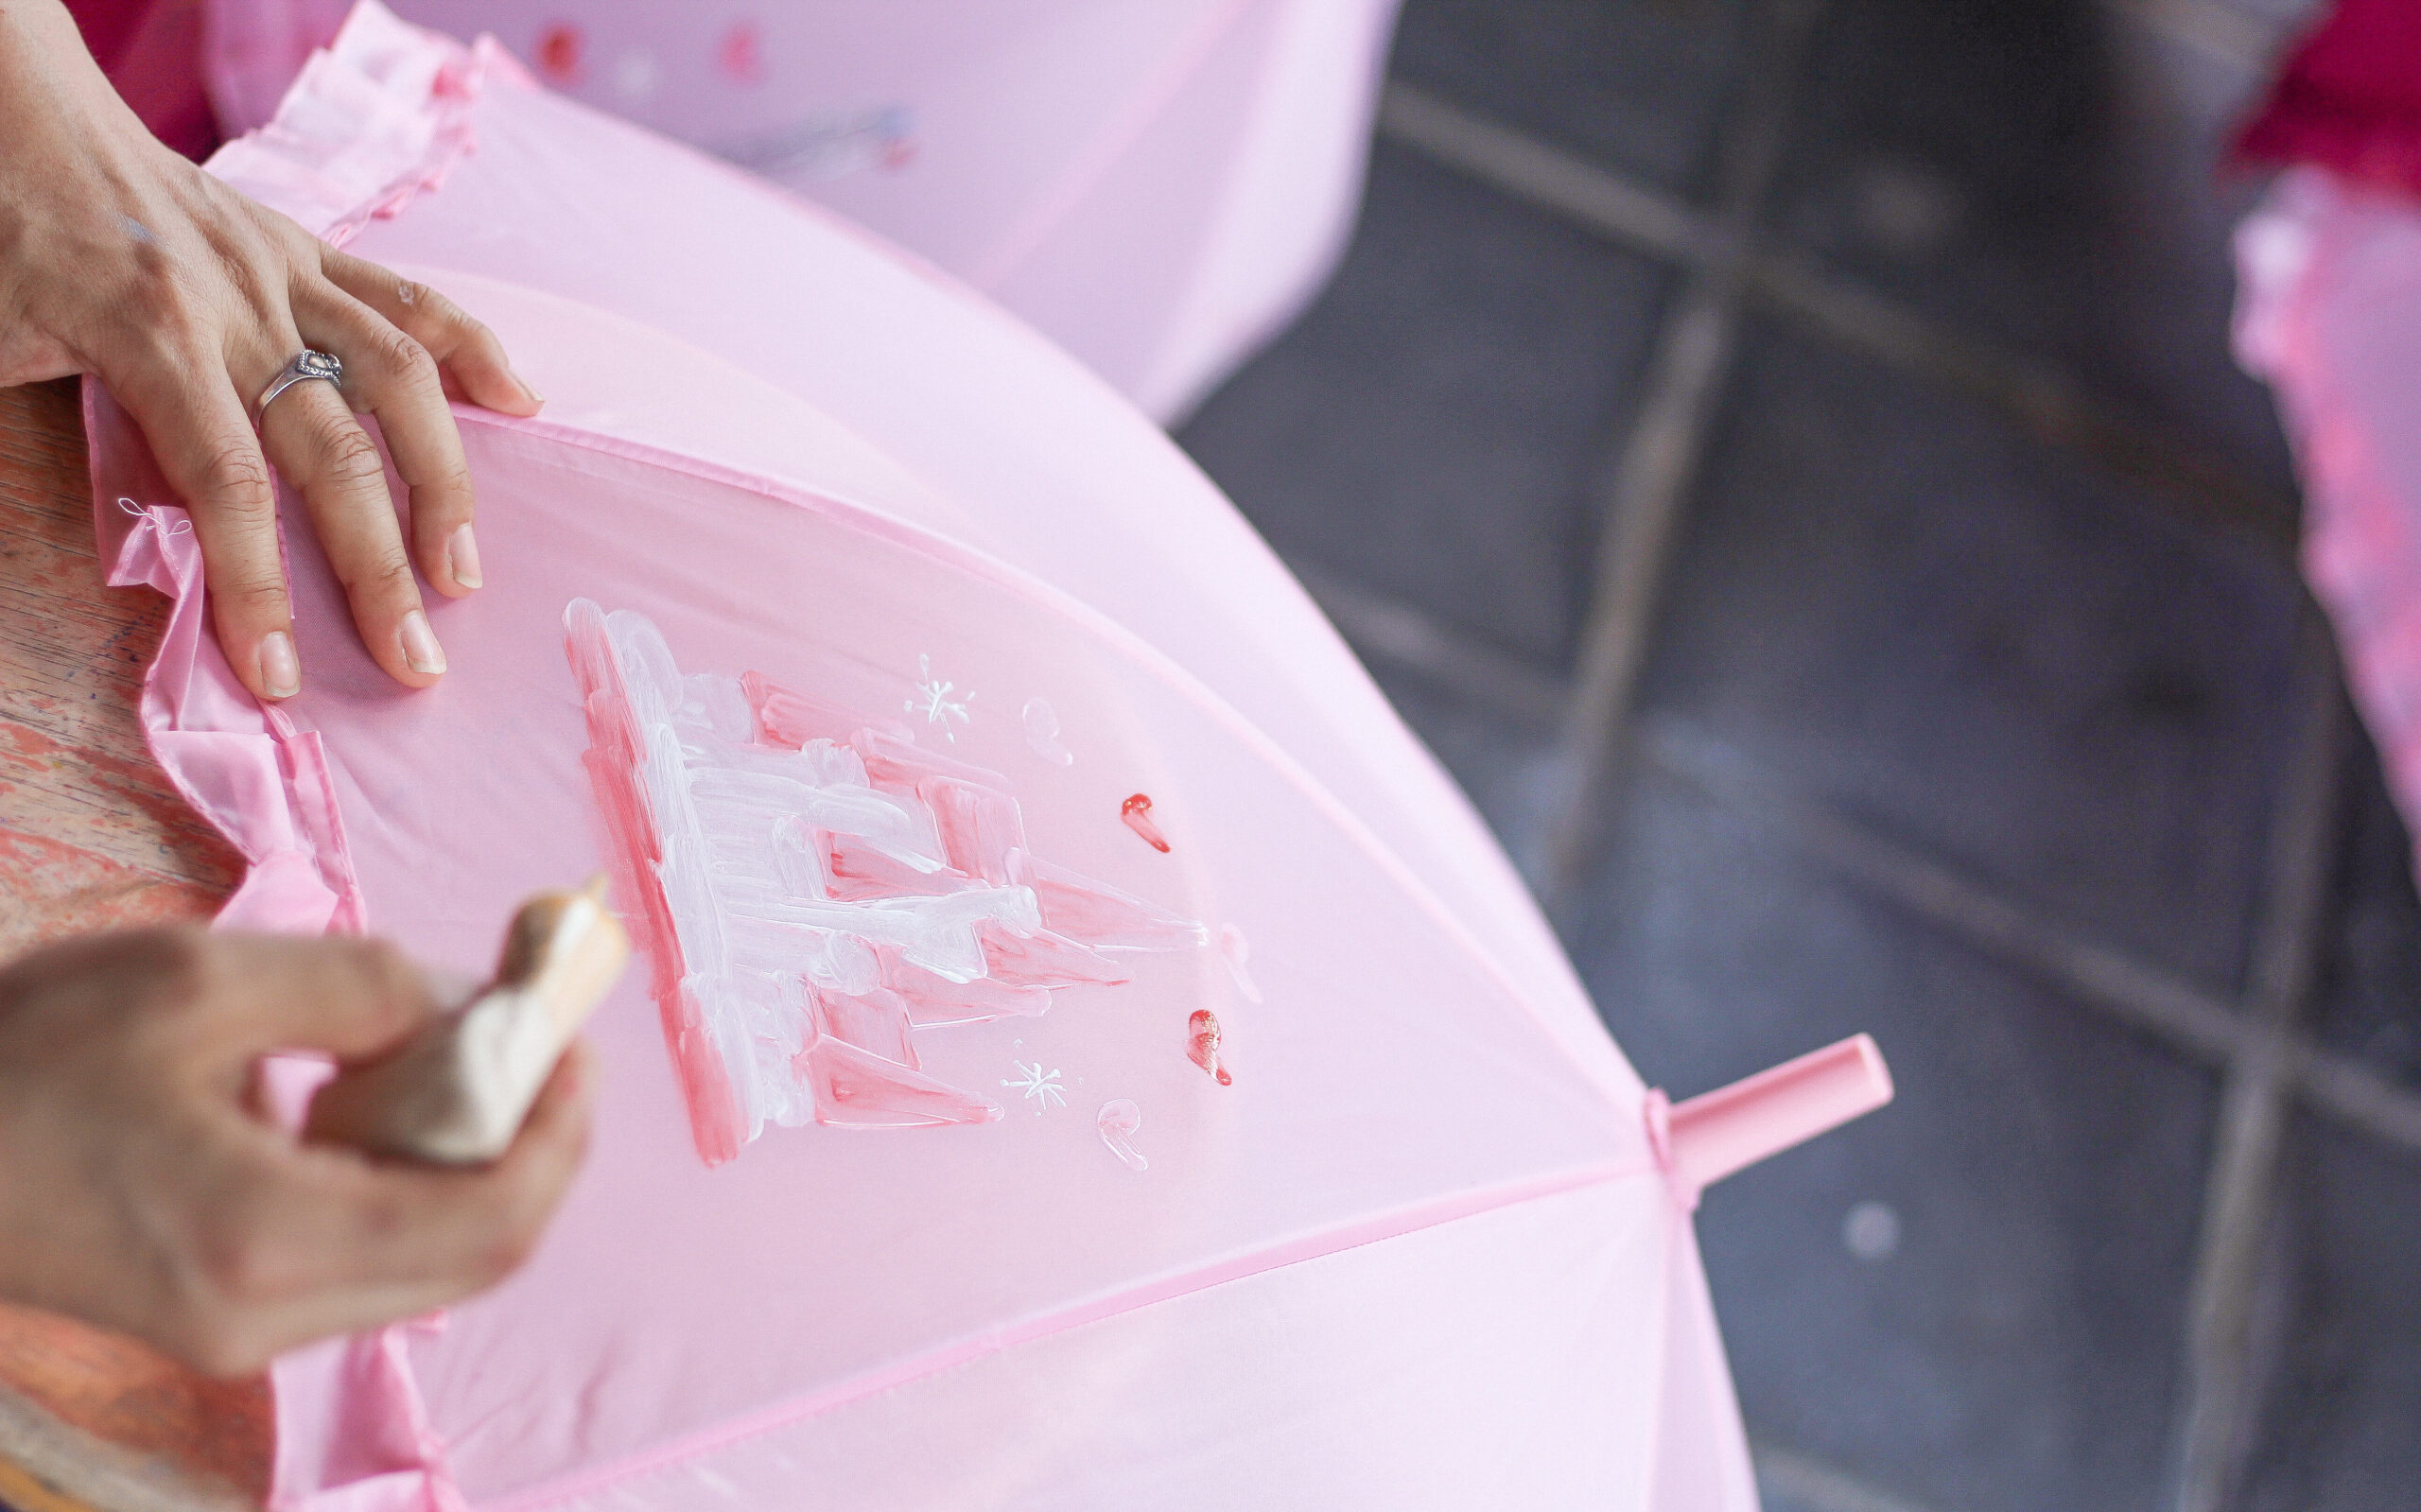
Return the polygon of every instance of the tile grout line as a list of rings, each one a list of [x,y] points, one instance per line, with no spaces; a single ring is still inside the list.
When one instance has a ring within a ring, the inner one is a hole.
[[[1749,292],[1773,312],[1895,369],[1953,386],[1994,407],[2044,445],[2086,456],[2108,470],[2150,486],[2171,507],[2255,541],[2273,557],[2290,560],[2296,539],[2297,507],[2292,494],[2246,478],[2241,470],[2133,416],[2050,364],[1949,334],[1912,310],[1799,256],[1755,251],[1743,257]],[[1388,83],[1378,121],[1382,135],[1518,200],[1552,213],[1646,256],[1696,269],[1724,254],[1731,243],[1710,219],[1681,200],[1402,83]]]
[[[2042,919],[1965,877],[1816,800],[1793,794],[1686,720],[1663,714],[1645,721],[1642,752],[1653,765],[1725,807],[1776,823],[1812,858],[1948,932],[2053,984],[2083,1004],[2206,1064],[2224,1067],[2238,1054],[2247,1028],[2234,1005],[2168,972],[2090,940],[2062,922]],[[1468,640],[1417,608],[1320,573],[1304,580],[1357,652],[1398,664],[1531,729],[1548,729],[1562,700],[1554,677]],[[2350,1056],[2322,1049],[2298,1036],[2289,1040],[2282,1065],[2297,1097],[2315,1113],[2362,1137],[2407,1152],[2421,1153],[2421,1099]],[[1373,623],[1392,627],[1380,636],[1369,633]]]
[[[1580,636],[1577,670],[1554,764],[1562,788],[1529,870],[1551,914],[1559,911],[1576,885],[1600,839],[1608,802],[1628,752],[1633,702],[1680,521],[1703,462],[1734,352],[1748,292],[1748,251],[1779,167],[1798,75],[1824,0],[1768,0],[1759,8],[1766,34],[1756,53],[1722,155],[1714,239],[1688,267],[1677,306],[1659,323],[1639,414],[1613,458],[1604,492],[1589,607]]]
[[[1760,1488],[1774,1490],[1817,1512],[1924,1512],[1916,1505],[1815,1457],[1761,1441],[1751,1441],[1750,1452]]]
[[[1761,817],[1788,832],[1803,852],[1837,872],[2133,1029],[2204,1063],[2225,1068],[2238,1055],[2252,1030],[2234,1005],[2158,967],[2084,939],[2063,923],[2042,919],[1942,864],[1814,800],[1790,792],[1686,721],[1666,714],[1649,720],[1642,744],[1650,762],[1724,807]],[[2284,1041],[2279,1063],[2297,1098],[2313,1111],[2363,1137],[2410,1154],[2421,1155],[2421,1099],[2357,1061],[2294,1034]]]
[[[1799,850],[1826,868],[1977,947],[2047,982],[2132,1028],[2205,1063],[2224,1064],[2235,1054],[2243,1032],[2232,1006],[2185,981],[2039,917],[1946,866],[1817,800],[1790,791],[1691,720],[1662,713],[1648,721],[1642,747],[1656,767],[1726,808],[1762,820],[1785,832]]]
[[[1355,583],[1301,560],[1289,557],[1285,565],[1358,654],[1379,658],[1414,670],[1456,696],[1504,714],[1529,729],[1552,729],[1568,703],[1563,679],[1487,647],[1448,627],[1424,611]]]
[[[1752,255],[1744,246],[1766,185],[1753,175],[1747,208],[1728,198],[1715,235],[1684,206],[1437,101],[1391,87],[1382,129],[1436,159],[1689,269],[1683,304],[1660,328],[1646,403],[1614,475],[1580,675],[1561,740],[1571,791],[1540,872],[1550,900],[1574,885],[1596,841],[1602,800],[1627,743],[1629,708],[1677,518],[1691,487],[1732,356],[1745,292],[1855,349],[1984,396],[2040,438],[2180,495],[2277,549],[2293,547],[2294,502],[2198,455],[2118,422],[2055,369],[1965,342],[1858,287],[1790,257]],[[2261,1403],[2251,1335],[2288,1108],[2298,1094],[2340,1117],[2366,1111],[2372,1134],[2412,1144],[2413,1102],[2355,1064],[2315,1052],[2296,1029],[2312,990],[2335,855],[2345,709],[2325,623],[2307,597],[2300,617],[2297,676],[2303,732],[2274,816],[2264,910],[2241,1017],[2160,974],[2038,922],[1920,857],[1872,844],[1848,820],[1790,826],[1828,857],[1973,938],[2017,946],[2065,979],[2101,978],[2083,997],[2229,1068],[2187,1312],[2185,1380],[2171,1479],[2174,1512],[2224,1512],[2233,1503]],[[2145,26],[2208,8],[2137,0],[2110,9]],[[1826,1503],[1882,1506],[1889,1501],[1847,1481]],[[1663,721],[1653,741],[1660,765],[1674,768],[1674,728]],[[1450,686],[1474,686],[1476,663],[1452,667]],[[1741,128],[1781,130],[1780,106]],[[1773,1451],[1759,1456],[1769,1476],[1794,1458]]]
[[[2101,0],[2101,9],[2112,15],[2174,42],[2201,50],[2215,58],[2258,72],[2266,68],[2273,50],[2295,31],[2294,24],[2264,24],[2218,0]]]
[[[1716,235],[1698,212],[1662,191],[1640,184],[1535,140],[1521,131],[1463,110],[1415,85],[1392,78],[1385,84],[1378,118],[1379,133],[1507,195],[1664,261],[1701,262],[1715,250]]]
[[[2316,987],[2319,938],[2326,920],[2340,836],[2343,755],[2348,716],[2325,622],[2308,596],[2302,600],[2294,682],[2305,708],[2273,826],[2263,918],[2256,941],[2243,1015],[2247,1030],[2229,1067],[2204,1201],[2197,1261],[2187,1301],[2184,1383],[2170,1469],[2172,1512],[2224,1512],[2235,1503],[2257,1427],[2262,1397],[2254,1330],[2256,1297],[2276,1279],[2264,1264],[2280,1175],[2280,1148],[2293,1092],[2291,1073],[2299,1025]]]
[[[2277,561],[2290,565],[2299,532],[2299,507],[2292,493],[2264,486],[2235,468],[2094,393],[2052,364],[1959,337],[1895,303],[1796,257],[1761,258],[1751,272],[1757,293],[1780,314],[1890,367],[1959,390],[1994,408],[2040,444],[2084,458],[2108,473],[2150,488],[2170,510],[2221,530],[2246,538]]]

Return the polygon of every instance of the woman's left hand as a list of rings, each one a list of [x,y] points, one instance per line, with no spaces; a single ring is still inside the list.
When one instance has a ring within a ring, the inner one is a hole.
[[[542,400],[514,374],[496,337],[441,295],[329,246],[206,174],[153,139],[101,75],[58,0],[0,3],[0,386],[82,373],[98,377],[143,430],[166,479],[185,499],[203,557],[216,634],[231,666],[258,697],[282,700],[300,690],[302,665],[278,545],[271,466],[301,494],[365,646],[388,673],[412,687],[433,684],[447,664],[425,611],[412,565],[439,593],[455,598],[480,586],[472,488],[448,396],[515,415],[535,414]],[[336,355],[343,364],[343,387],[318,379],[293,384],[263,410],[259,396],[305,347]],[[409,496],[409,552],[380,454],[356,415],[373,415]]]

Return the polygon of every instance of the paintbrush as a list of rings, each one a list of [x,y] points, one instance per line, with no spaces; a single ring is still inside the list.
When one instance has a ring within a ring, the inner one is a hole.
[[[474,1164],[495,1159],[508,1148],[560,1055],[625,967],[630,952],[627,935],[604,903],[601,875],[578,891],[539,893],[520,907],[508,928],[495,977],[466,1006],[428,1026],[390,1056],[343,1071],[321,1088],[310,1105],[305,1137],[356,1146],[373,1153],[444,1164]]]

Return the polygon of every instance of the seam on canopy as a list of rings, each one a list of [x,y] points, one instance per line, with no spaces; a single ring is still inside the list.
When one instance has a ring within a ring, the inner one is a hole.
[[[714,482],[815,513],[968,573],[1066,617],[1166,684],[1239,739],[1300,791],[1484,969],[1494,984],[1513,1001],[1593,1091],[1620,1098],[1625,1092],[1618,1077],[1594,1068],[1563,1032],[1541,1011],[1496,954],[1366,822],[1255,722],[1157,648],[1089,603],[988,553],[897,518],[706,460],[560,422],[510,417],[460,405],[453,409],[458,420],[483,427],[519,431]]]
[[[393,216],[418,194],[438,189],[453,165],[475,147],[472,114],[486,89],[500,84],[561,102],[592,116],[601,130],[637,130],[542,91],[489,37],[472,48],[402,22],[374,0],[361,0],[344,28],[288,95],[317,98],[315,91],[335,91],[320,102],[335,117],[364,104],[365,90],[387,109],[345,136],[322,126],[321,138],[294,130],[271,136],[272,125],[229,146],[252,150],[272,168],[268,182],[244,186],[274,205],[285,202],[286,191],[334,192],[340,184],[315,171],[318,164],[348,155],[375,157],[364,144],[387,113],[416,114],[431,125],[423,155],[415,160],[389,150],[390,175],[357,175],[363,197],[343,209],[329,201],[319,206],[334,235],[345,235],[375,217]],[[1273,756],[1327,809],[1344,820],[1358,843],[1385,861],[1507,987],[1513,986],[1511,973],[1350,809],[1224,702],[1177,669],[1177,682],[1239,727],[1250,730],[1255,747]],[[785,205],[897,259],[967,308],[994,322],[1015,321],[971,286],[899,251],[823,207],[695,149],[680,149],[696,162],[749,192]],[[1159,94],[1173,93],[1251,9],[1256,0],[1229,0],[1189,37],[1170,65],[1175,82],[1147,93],[1144,113],[1159,109]],[[1611,1091],[1624,1086],[1623,1063],[1610,1045],[1586,1051],[1533,1007],[1517,988],[1515,995],[1585,1079]],[[1075,370],[1106,392],[1115,392],[1099,375],[1076,363]],[[1124,632],[1105,617],[1090,614],[1100,624]],[[747,488],[751,480],[740,474],[727,479]]]
[[[1270,1273],[1456,1221],[1589,1188],[1641,1177],[1663,1178],[1654,1163],[1608,1162],[1434,1199],[1161,1276],[1003,1326],[886,1367],[577,1472],[478,1502],[479,1512],[536,1512],[685,1462],[1026,1344],[1234,1281]],[[1685,1225],[1689,1217],[1659,1200],[1654,1209]]]

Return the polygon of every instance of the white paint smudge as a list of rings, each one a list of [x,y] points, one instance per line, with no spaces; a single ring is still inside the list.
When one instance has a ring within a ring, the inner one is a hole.
[[[1131,1100],[1118,1099],[1104,1104],[1097,1117],[1097,1127],[1104,1143],[1131,1170],[1141,1173],[1149,1169],[1148,1159],[1130,1142],[1142,1121],[1139,1105]]]
[[[940,724],[946,739],[954,743],[956,735],[950,721],[964,724],[972,722],[968,704],[976,695],[971,689],[951,697],[957,691],[955,683],[938,677],[932,672],[930,655],[919,654],[919,681],[915,684],[916,696],[905,702],[903,707],[907,712],[923,714],[929,725]]]
[[[1061,728],[1055,710],[1050,703],[1037,696],[1029,699],[1024,705],[1021,718],[1027,744],[1042,759],[1063,767],[1071,765],[1075,757],[1060,739]]]
[[[635,50],[625,53],[617,60],[612,71],[613,83],[617,92],[624,100],[635,104],[646,101],[655,95],[661,82],[661,65],[653,55],[645,51]]]
[[[1001,1085],[1019,1091],[1024,1100],[1035,1102],[1036,1116],[1049,1107],[1066,1105],[1066,1092],[1058,1069],[1045,1070],[1039,1062],[1028,1063],[1015,1060],[1014,1065],[1019,1073],[1016,1079],[1002,1079]]]
[[[1250,953],[1250,944],[1241,930],[1232,924],[1224,924],[1218,931],[1218,949],[1238,990],[1247,1001],[1258,1004],[1263,1001],[1263,994],[1246,967]]]
[[[1000,775],[920,751],[901,736],[752,673],[684,675],[652,622],[578,600],[566,611],[567,644],[588,717],[600,798],[648,912],[646,945],[671,966],[665,1021],[704,1156],[725,1160],[770,1123],[879,1127],[998,1120],[998,1105],[921,1071],[915,1045],[920,1033],[1044,1013],[1060,988],[1124,982],[1121,952],[1185,950],[1208,943],[1206,927],[1029,853],[1019,807]],[[1036,1066],[1036,1084],[1010,1083],[1043,1107],[1067,1097],[1057,1072]],[[967,718],[928,666],[932,723]]]

